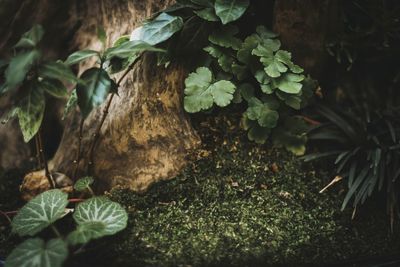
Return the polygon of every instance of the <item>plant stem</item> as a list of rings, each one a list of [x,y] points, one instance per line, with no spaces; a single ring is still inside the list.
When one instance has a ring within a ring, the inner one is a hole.
[[[56,235],[57,237],[62,238],[62,236],[58,230],[54,225],[51,225],[52,232],[53,231]]]
[[[72,179],[75,181],[76,179],[77,173],[79,168],[79,164],[81,159],[81,147],[83,135],[83,132],[84,118],[81,118],[79,129],[79,134],[78,145],[76,159],[74,160],[75,168]]]
[[[37,136],[39,150],[41,157],[41,159],[44,165],[45,170],[45,174],[52,188],[56,188],[56,185],[54,180],[50,172],[48,167],[48,163],[46,157],[44,153],[44,149],[43,147],[41,133],[41,129],[39,129],[39,130],[36,136]]]
[[[103,111],[103,113],[100,122],[93,135],[92,136],[93,138],[91,143],[89,147],[89,161],[87,167],[87,172],[89,176],[90,174],[91,168],[93,164],[94,154],[94,150],[98,141],[100,134],[101,129],[109,112],[109,109],[112,101],[114,97],[115,93],[113,92],[110,97]],[[117,88],[119,88],[122,81],[133,68],[136,62],[136,61],[132,62],[123,74],[119,79],[117,83]]]
[[[95,194],[93,190],[89,185],[87,188],[93,198],[95,195]]]
[[[41,169],[42,167],[42,165],[40,153],[39,140],[38,135],[35,135],[35,141],[36,151],[37,165],[38,169]]]

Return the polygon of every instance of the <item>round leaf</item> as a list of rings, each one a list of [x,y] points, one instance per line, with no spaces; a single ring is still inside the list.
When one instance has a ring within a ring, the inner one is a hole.
[[[74,220],[80,225],[86,225],[80,227],[88,227],[87,223],[88,224],[97,224],[95,234],[93,232],[93,238],[97,238],[108,235],[112,235],[122,230],[126,227],[127,223],[128,217],[126,212],[121,205],[108,199],[104,197],[93,197],[79,204],[78,205],[73,215]],[[99,223],[104,224],[104,228],[100,232],[98,227],[97,227]]]
[[[94,181],[93,177],[88,176],[80,179],[74,184],[74,189],[77,191],[83,191],[87,189],[92,185]]]
[[[87,243],[92,240],[104,236],[104,233],[106,226],[104,223],[100,222],[89,222],[85,223],[81,223],[77,228],[77,229],[70,233],[67,238],[68,243],[72,245],[84,244]]]
[[[37,196],[30,201],[24,206],[20,210],[14,218],[12,222],[12,230],[21,236],[34,235],[50,225],[62,217],[65,213],[65,209],[68,203],[67,194],[58,189],[54,189],[45,192]]]
[[[5,267],[61,267],[63,262],[65,261],[68,255],[68,249],[66,244],[63,240],[59,239],[53,239],[45,243],[42,239],[38,238],[30,239],[25,241],[16,247],[7,258],[5,263]]]
[[[233,98],[233,95],[235,91],[236,87],[232,82],[224,80],[222,80],[213,84],[210,89],[215,103],[219,106],[222,107],[229,105]]]
[[[249,5],[249,0],[216,0],[215,5],[215,10],[216,14],[221,20],[223,24],[227,24],[228,23],[236,20],[240,18],[244,13],[248,7]]]

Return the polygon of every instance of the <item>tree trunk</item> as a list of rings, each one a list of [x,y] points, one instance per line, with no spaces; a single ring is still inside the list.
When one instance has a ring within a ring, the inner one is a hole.
[[[96,147],[93,165],[93,175],[99,182],[100,190],[108,189],[117,186],[126,187],[139,191],[145,190],[150,184],[159,180],[171,178],[177,174],[185,164],[187,154],[199,144],[199,138],[194,131],[182,109],[182,101],[183,83],[186,73],[180,66],[172,65],[166,69],[156,66],[154,58],[146,54],[120,86],[119,96],[115,96],[111,104],[109,113],[101,130],[99,142]],[[100,43],[96,36],[96,28],[100,26],[104,28],[107,34],[107,43],[109,47],[117,38],[130,32],[153,13],[169,5],[173,1],[150,0],[146,1],[88,0],[86,1],[76,1],[70,12],[70,27],[80,26],[75,34],[71,46],[78,49],[100,49]],[[74,160],[77,156],[80,114],[76,111],[66,125],[61,143],[52,163],[53,169],[71,176],[75,168]],[[100,121],[105,104],[91,113],[85,121],[83,129],[82,151],[83,155],[87,154],[90,141]],[[79,165],[79,176],[86,175],[87,156]],[[85,65],[80,68],[80,72],[90,66]]]

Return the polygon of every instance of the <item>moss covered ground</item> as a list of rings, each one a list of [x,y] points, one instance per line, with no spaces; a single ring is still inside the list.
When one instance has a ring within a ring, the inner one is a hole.
[[[400,241],[399,228],[394,234],[390,234],[386,214],[378,202],[371,203],[359,212],[355,219],[351,220],[351,210],[339,211],[343,197],[339,187],[321,195],[317,192],[329,182],[330,176],[318,173],[309,165],[305,165],[296,157],[280,149],[272,149],[267,145],[261,146],[249,142],[244,134],[225,116],[216,120],[204,121],[197,126],[204,143],[195,161],[173,180],[156,184],[143,196],[127,190],[116,189],[108,193],[111,198],[123,204],[129,212],[129,224],[126,230],[116,236],[97,241],[85,248],[85,252],[73,258],[67,266],[276,266],[302,266],[308,264],[323,266],[337,262],[393,255],[400,251]],[[10,239],[5,238],[7,229],[0,236],[0,248],[10,247]],[[7,249],[1,249],[0,253],[6,253]],[[3,197],[0,201],[10,201]]]

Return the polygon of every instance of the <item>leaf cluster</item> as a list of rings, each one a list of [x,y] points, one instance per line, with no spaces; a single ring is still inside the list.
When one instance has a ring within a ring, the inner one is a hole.
[[[316,127],[309,134],[309,140],[320,142],[321,152],[310,154],[303,158],[307,161],[318,160],[324,158],[331,159],[335,167],[335,173],[347,180],[348,190],[342,205],[342,210],[353,200],[352,205],[354,209],[365,202],[373,193],[384,191],[387,198],[388,212],[393,214],[398,204],[399,195],[398,184],[399,171],[400,131],[399,109],[394,107],[388,107],[382,110],[365,108],[356,105],[347,111],[339,111],[323,106],[318,106],[318,112],[328,121]]]
[[[67,194],[58,189],[54,189],[45,192],[34,198],[22,207],[12,222],[12,231],[22,237],[27,236],[34,236],[41,232],[45,229],[50,227],[55,230],[54,223],[64,217],[73,211],[73,218],[77,225],[75,230],[69,233],[66,237],[62,237],[56,229],[57,237],[48,241],[38,238],[29,238],[15,248],[7,258],[4,266],[9,267],[33,266],[50,267],[60,267],[69,255],[68,246],[74,246],[86,244],[92,240],[117,233],[126,227],[128,217],[126,211],[117,203],[112,201],[105,197],[93,197],[78,204],[75,209],[67,209],[68,203]],[[88,187],[92,180],[88,176],[77,182],[76,187]]]

